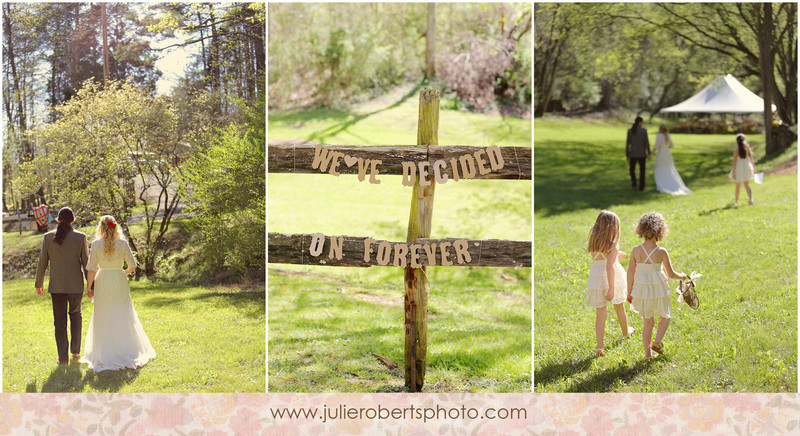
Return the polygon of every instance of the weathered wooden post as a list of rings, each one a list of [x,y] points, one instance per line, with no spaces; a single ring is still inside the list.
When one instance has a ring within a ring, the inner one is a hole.
[[[427,360],[427,311],[428,289],[427,267],[417,268],[406,267],[404,281],[405,286],[404,309],[405,343],[405,385],[413,392],[420,392],[423,386]],[[413,189],[407,236],[407,242],[414,243],[417,238],[430,238],[435,182],[431,175],[421,180],[418,174]],[[440,95],[436,89],[424,88],[420,94],[418,132],[417,145],[438,145],[438,128]]]

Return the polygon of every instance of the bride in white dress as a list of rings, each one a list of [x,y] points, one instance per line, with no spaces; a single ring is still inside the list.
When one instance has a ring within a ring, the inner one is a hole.
[[[85,344],[85,356],[79,360],[95,372],[141,367],[156,355],[133,307],[127,275],[136,270],[136,262],[126,241],[122,239],[117,224],[112,216],[106,215],[100,219],[96,233],[96,239],[92,244],[87,267],[88,274],[87,289],[87,296],[93,298],[94,307]],[[127,264],[128,268],[123,271],[123,261]]]
[[[681,178],[674,165],[672,154],[669,149],[673,147],[671,138],[667,130],[666,125],[661,124],[652,153],[657,153],[654,162],[654,177],[658,192],[674,195],[684,195],[689,194],[693,192],[686,187]]]

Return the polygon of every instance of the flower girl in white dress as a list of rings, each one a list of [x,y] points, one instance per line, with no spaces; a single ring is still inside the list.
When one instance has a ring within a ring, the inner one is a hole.
[[[686,280],[688,276],[684,273],[674,272],[667,250],[657,245],[668,233],[668,226],[663,216],[656,212],[650,212],[642,215],[637,225],[636,234],[644,239],[643,243],[633,248],[628,270],[627,283],[632,310],[642,316],[644,320],[643,331],[643,340],[645,359],[649,360],[652,356],[651,350],[661,354],[665,353],[662,340],[665,335],[670,322],[671,312],[671,298],[672,292],[669,287],[668,278]],[[659,317],[655,340],[651,341],[656,316]]]
[[[87,296],[93,298],[94,306],[85,345],[85,355],[79,362],[87,363],[94,372],[141,367],[156,355],[133,307],[127,275],[134,271],[137,265],[128,244],[121,236],[117,224],[112,216],[106,215],[100,219],[96,233],[96,239],[92,244],[87,267],[88,274],[87,289]],[[122,270],[123,262],[127,263],[128,269]]]
[[[744,134],[741,133],[736,136],[737,144],[737,148],[734,152],[732,169],[729,175],[730,179],[736,183],[735,190],[735,203],[738,203],[741,184],[744,184],[749,200],[749,204],[754,204],[752,191],[748,183],[753,180],[756,173],[754,166],[753,155],[752,150],[747,142]]]
[[[612,212],[603,210],[598,216],[590,232],[587,250],[591,255],[593,262],[590,267],[585,301],[587,305],[596,309],[595,329],[597,345],[595,353],[598,357],[604,355],[604,336],[608,305],[613,305],[616,312],[619,325],[625,338],[634,333],[635,329],[628,325],[627,315],[625,311],[624,304],[628,295],[627,288],[626,273],[618,259],[627,257],[624,252],[619,251],[619,243],[621,225],[618,216]]]

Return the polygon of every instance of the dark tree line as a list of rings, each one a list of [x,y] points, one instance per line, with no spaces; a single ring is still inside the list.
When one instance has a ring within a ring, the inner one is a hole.
[[[230,98],[236,98],[253,103],[257,95],[263,94],[263,81],[258,80],[265,75],[265,12],[263,3],[246,3],[221,5],[210,3],[171,3],[157,6],[170,16],[170,20],[163,20],[150,28],[158,31],[165,36],[172,36],[177,29],[187,33],[190,38],[185,42],[177,43],[167,47],[199,45],[200,54],[197,60],[197,69],[201,79],[199,84],[208,88],[219,97],[217,109],[223,112],[229,109]]]
[[[7,146],[4,150],[4,193],[13,177],[15,165],[33,160],[37,154],[36,146],[28,133],[35,122],[54,122],[57,112],[35,113],[41,98],[52,109],[72,98],[86,80],[92,78],[102,79],[104,70],[100,6],[77,3],[3,3],[4,101]],[[108,43],[111,55],[107,66],[111,79],[135,82],[153,91],[161,73],[154,66],[155,58],[148,43],[143,37],[147,31],[128,3],[109,3],[106,8],[108,28]],[[37,197],[23,194],[23,207],[28,209],[35,203],[43,201],[42,189]],[[4,211],[9,202],[4,201]]]
[[[213,189],[198,195],[197,181],[220,185],[220,176],[228,188],[236,192],[260,193],[261,202],[228,205],[224,210],[215,210],[215,225],[235,227],[236,214],[246,214],[256,225],[264,222],[263,177],[264,138],[265,78],[265,3],[105,3],[3,3],[4,94],[3,109],[5,128],[3,203],[20,205],[24,211],[42,202],[56,209],[66,204],[74,208],[81,219],[108,213],[114,214],[137,254],[144,274],[155,275],[163,259],[166,234],[174,213],[181,208],[202,208],[204,204],[220,204]],[[197,56],[168,95],[156,95],[156,85],[162,74],[155,65],[166,49],[154,48],[156,39],[173,37],[180,30],[188,37],[166,40],[197,49]],[[197,264],[234,272],[239,278],[244,268],[224,252],[207,250],[216,254],[198,257]],[[219,172],[208,157],[215,148],[229,172],[246,170],[259,177],[228,180],[229,173]],[[135,241],[128,232],[128,220],[135,215],[143,221]],[[252,239],[246,249],[263,254],[264,237]],[[263,256],[255,255],[245,265],[264,268]],[[231,158],[233,146],[249,160]],[[244,247],[233,233],[230,244]],[[192,222],[202,229],[208,223],[200,219]],[[200,245],[216,243],[211,234]]]
[[[777,114],[785,124],[794,125],[797,121],[797,3],[702,3],[682,4],[658,3],[651,4],[535,4],[535,116],[556,110],[605,110],[622,107],[641,108],[652,113],[691,96],[702,85],[718,74],[733,73],[747,86],[777,106]],[[771,114],[765,113],[767,128],[771,126]]]
[[[435,4],[409,3],[269,3],[269,104],[271,108],[282,109],[305,106],[342,106],[376,97],[399,85],[420,82],[425,79],[465,106],[481,110],[499,101],[526,109],[531,106],[531,55],[530,46],[532,15],[530,3],[443,3]]]

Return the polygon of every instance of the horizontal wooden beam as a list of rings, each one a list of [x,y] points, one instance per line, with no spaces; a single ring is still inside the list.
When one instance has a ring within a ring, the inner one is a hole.
[[[416,261],[422,266],[469,266],[492,267],[531,267],[531,241],[479,240],[450,238],[444,239],[417,239],[415,243],[392,242],[356,236],[325,236],[317,249],[321,248],[321,253],[313,257],[311,253],[312,242],[319,241],[320,235],[304,234],[269,233],[268,246],[268,263],[356,267],[383,266],[412,266],[412,261]],[[331,237],[341,238],[341,258],[331,250]],[[417,259],[412,259],[412,251],[418,254]],[[367,250],[365,243],[366,239],[370,239]]]
[[[446,174],[449,180],[455,180],[451,163],[454,158],[456,163],[460,157],[474,154],[488,147],[466,146],[433,146],[399,145],[382,146],[374,145],[321,145],[330,152],[339,152],[346,156],[381,161],[379,168],[380,174],[403,175],[403,162],[429,162],[432,169],[434,161],[443,160],[448,164],[442,169],[441,174]],[[275,173],[318,174],[322,172],[312,167],[315,155],[315,147],[319,144],[288,142],[271,142],[268,146],[268,172]],[[479,179],[499,179],[530,180],[532,171],[532,149],[528,147],[499,147],[504,163],[503,168],[483,174],[477,173],[474,178]],[[342,174],[358,174],[358,164],[350,166],[341,163],[336,170]],[[459,174],[460,180],[464,180],[463,174]]]

